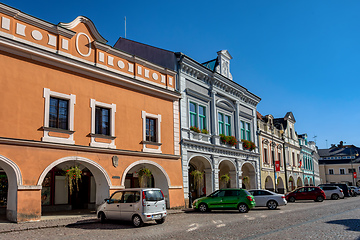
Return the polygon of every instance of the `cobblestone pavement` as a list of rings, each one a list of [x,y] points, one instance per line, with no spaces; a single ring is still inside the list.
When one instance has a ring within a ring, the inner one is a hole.
[[[355,239],[360,240],[360,197],[335,200],[327,200],[321,203],[310,201],[296,201],[273,211],[262,208],[256,208],[245,214],[241,214],[236,211],[215,211],[203,214],[197,212],[189,211],[183,214],[169,214],[165,223],[160,225],[153,223],[147,223],[144,227],[135,229],[128,223],[114,221],[103,224],[98,222],[89,224],[84,223],[79,225],[67,225],[63,227],[46,228],[24,231],[14,231],[0,234],[0,239],[72,239]]]

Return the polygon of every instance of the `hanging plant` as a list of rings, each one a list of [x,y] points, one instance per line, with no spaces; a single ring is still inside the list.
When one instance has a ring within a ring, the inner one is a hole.
[[[242,180],[245,184],[249,182],[249,177],[248,176],[244,176]]]
[[[227,174],[225,174],[220,177],[220,181],[226,183],[227,184],[230,180],[230,176]]]
[[[200,185],[200,181],[203,179],[203,175],[204,173],[198,170],[194,170],[189,174],[194,177],[194,185],[196,186],[194,186],[197,190]]]
[[[78,192],[79,190],[79,186],[78,184],[80,179],[81,182],[81,178],[82,172],[79,168],[78,166],[74,166],[76,167],[72,167],[64,171],[67,173],[65,173],[68,184],[69,189],[70,193],[70,195],[72,195],[74,188],[74,184],[76,187]]]
[[[144,167],[145,168],[140,169],[138,173],[139,181],[140,188],[141,187],[146,187],[142,185],[148,182],[146,181],[151,178],[152,174],[152,173],[149,169]]]

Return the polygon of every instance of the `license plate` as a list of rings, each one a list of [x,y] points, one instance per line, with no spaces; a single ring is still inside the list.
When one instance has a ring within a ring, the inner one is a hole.
[[[160,219],[161,218],[161,214],[156,214],[158,215],[154,215],[153,214],[152,219]]]

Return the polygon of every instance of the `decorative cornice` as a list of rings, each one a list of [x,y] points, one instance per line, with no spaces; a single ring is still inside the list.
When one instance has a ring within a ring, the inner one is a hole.
[[[150,153],[134,151],[129,150],[117,149],[109,149],[93,147],[77,145],[72,145],[52,143],[28,140],[17,139],[7,138],[0,138],[0,144],[12,145],[32,147],[41,148],[59,149],[61,150],[74,151],[89,152],[98,153],[111,154],[120,155],[135,156],[155,158],[160,158],[172,160],[179,160],[182,156],[176,155],[166,154]]]
[[[183,139],[181,144],[188,149],[199,151],[199,152],[204,153],[214,154],[225,155],[233,157],[249,158],[249,157],[253,158],[253,160],[259,158],[260,154],[252,152],[237,149],[229,148],[211,144],[201,143],[194,141]]]
[[[186,62],[186,58],[181,62],[180,69],[181,72],[188,75],[209,86],[212,86],[217,91],[226,95],[230,95],[235,98],[240,100],[242,102],[249,104],[253,106],[257,106],[261,99],[248,91],[248,90],[240,85],[229,79],[228,79],[222,75],[212,71],[203,66],[201,67],[193,62],[189,58]]]
[[[29,15],[24,13],[17,9],[11,7],[4,4],[0,3],[0,12],[20,20],[24,22],[35,26],[48,31],[52,33],[57,34],[64,36],[68,38],[72,38],[76,33],[72,31],[67,29],[42,20]]]

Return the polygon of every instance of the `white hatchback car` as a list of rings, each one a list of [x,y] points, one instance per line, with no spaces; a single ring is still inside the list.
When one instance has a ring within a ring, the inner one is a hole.
[[[272,192],[268,190],[260,189],[253,189],[251,190],[247,190],[254,196],[256,204],[256,207],[268,207],[268,209],[273,210],[277,208],[278,206],[282,206],[287,204],[287,202],[285,198],[285,195]]]
[[[342,189],[340,187],[336,186],[329,186],[325,185],[327,186],[320,186],[321,189],[325,192],[326,198],[327,199],[329,199],[336,200],[340,198],[344,198],[344,194]]]
[[[135,227],[139,227],[143,225],[144,222],[152,221],[155,220],[159,224],[163,224],[167,215],[165,198],[163,193],[160,189],[156,188],[135,188],[133,189],[126,189],[114,192],[110,198],[105,200],[105,202],[98,207],[97,212],[97,217],[100,218],[103,224],[107,219],[118,220],[131,221]]]

